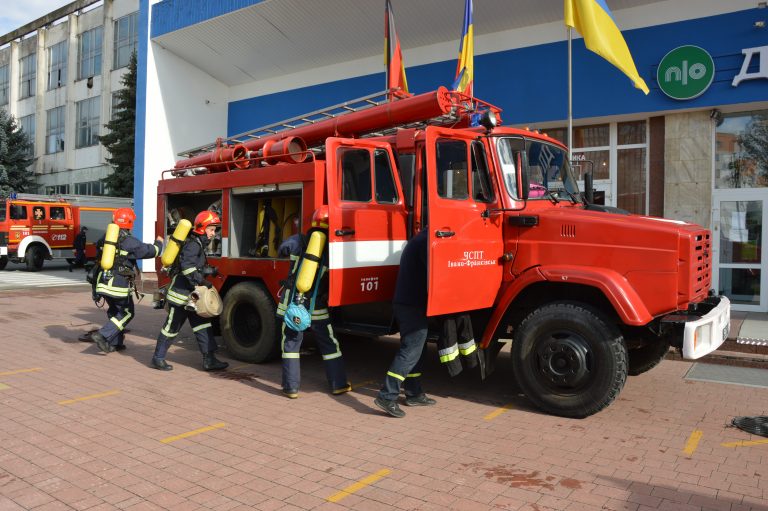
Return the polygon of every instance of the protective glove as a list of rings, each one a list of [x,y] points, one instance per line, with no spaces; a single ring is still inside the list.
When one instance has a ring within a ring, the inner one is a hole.
[[[204,280],[202,284],[204,286],[209,289],[213,287],[213,285],[210,281],[206,280]]]

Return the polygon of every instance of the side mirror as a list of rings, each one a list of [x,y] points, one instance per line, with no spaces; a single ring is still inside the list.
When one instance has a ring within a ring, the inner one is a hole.
[[[584,199],[587,204],[594,204],[594,198],[593,177],[592,170],[585,172],[584,179],[584,184],[585,188],[584,193]]]
[[[524,165],[523,152],[517,152],[516,157],[516,164],[518,169],[520,169],[521,183],[521,191],[520,195],[523,200],[527,200],[529,195],[530,187],[530,180],[529,169],[528,165]]]

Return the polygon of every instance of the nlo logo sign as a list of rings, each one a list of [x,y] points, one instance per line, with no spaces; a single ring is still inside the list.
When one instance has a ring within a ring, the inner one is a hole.
[[[663,93],[673,99],[684,100],[696,98],[705,92],[713,81],[715,70],[714,62],[710,54],[705,50],[697,46],[687,45],[673,49],[665,55],[659,64],[657,72],[657,81]]]

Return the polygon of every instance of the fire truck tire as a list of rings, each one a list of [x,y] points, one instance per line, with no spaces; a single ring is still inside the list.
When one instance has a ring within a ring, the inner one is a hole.
[[[260,284],[253,282],[242,282],[232,287],[226,294],[223,301],[223,310],[219,319],[222,337],[231,356],[240,361],[252,363],[259,363],[271,360],[279,353],[279,331],[277,318],[275,313],[276,305],[267,290]]]
[[[634,376],[644,373],[656,366],[664,359],[670,348],[670,343],[668,339],[663,338],[658,340],[630,350],[628,352],[628,374]]]
[[[583,418],[598,412],[610,404],[618,395],[625,383],[628,374],[627,351],[622,335],[616,326],[605,318],[603,314],[585,304],[566,302],[557,302],[540,307],[525,318],[517,329],[512,348],[512,361],[516,379],[521,389],[536,406],[551,414],[574,418]]]
[[[42,270],[45,255],[42,247],[33,243],[26,251],[25,256],[25,261],[27,270],[34,272]]]
[[[6,256],[0,256],[0,271],[2,271],[7,265],[8,261],[8,257]]]

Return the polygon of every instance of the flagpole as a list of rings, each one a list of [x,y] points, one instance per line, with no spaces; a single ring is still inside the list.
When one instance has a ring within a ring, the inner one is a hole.
[[[572,161],[571,147],[573,139],[573,58],[571,48],[571,28],[569,25],[568,30],[568,137],[567,141],[568,151],[568,161]]]

